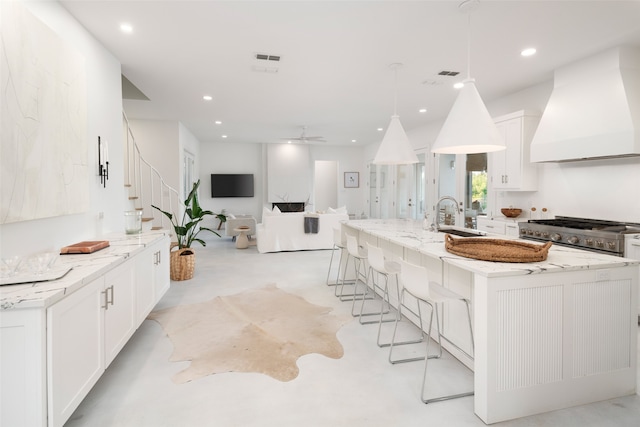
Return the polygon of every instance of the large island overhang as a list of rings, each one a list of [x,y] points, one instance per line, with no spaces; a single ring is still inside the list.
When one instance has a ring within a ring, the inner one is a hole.
[[[447,319],[445,333],[454,346],[444,340],[443,347],[474,371],[474,412],[488,424],[636,393],[637,351],[637,308],[640,262],[632,260],[562,247],[551,247],[546,261],[533,263],[497,263],[464,258],[448,253],[444,247],[444,234],[422,230],[418,222],[403,220],[348,221],[342,231],[358,236],[361,246],[366,242],[384,249],[386,254],[399,257],[414,263],[425,265],[435,280],[471,299],[475,341],[474,360],[469,359],[456,346],[470,351],[470,341],[459,325],[467,319],[453,307],[440,314]]]

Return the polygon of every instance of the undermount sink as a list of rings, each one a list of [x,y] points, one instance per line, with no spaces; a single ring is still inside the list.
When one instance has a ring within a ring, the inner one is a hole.
[[[463,237],[479,237],[484,236],[487,234],[480,231],[468,229],[467,230],[463,230],[451,228],[441,228],[438,232],[455,235]]]

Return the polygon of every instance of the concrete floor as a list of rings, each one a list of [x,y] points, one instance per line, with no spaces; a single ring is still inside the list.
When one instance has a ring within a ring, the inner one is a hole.
[[[473,414],[473,397],[424,405],[419,398],[423,361],[394,366],[387,362],[388,351],[376,346],[376,326],[349,322],[337,334],[344,347],[344,357],[336,360],[315,354],[304,356],[298,360],[300,375],[291,382],[280,382],[262,374],[232,373],[213,375],[180,386],[171,382],[171,376],[185,367],[187,362],[169,363],[172,345],[157,322],[146,320],[68,421],[66,426],[196,427],[203,426],[282,426],[484,426],[483,422]],[[209,240],[206,248],[198,247],[195,276],[191,281],[171,282],[171,289],[155,308],[194,303],[274,283],[284,290],[301,296],[317,305],[333,307],[335,313],[350,314],[351,304],[339,301],[325,282],[331,251],[317,251],[259,254],[254,246],[238,251],[229,238]],[[640,426],[640,395],[633,395],[616,399],[510,421],[493,425],[514,427],[537,426]],[[452,380],[462,390],[471,386],[466,379]],[[466,368],[456,363],[454,369],[464,376]],[[442,361],[434,361],[430,366],[435,372]]]

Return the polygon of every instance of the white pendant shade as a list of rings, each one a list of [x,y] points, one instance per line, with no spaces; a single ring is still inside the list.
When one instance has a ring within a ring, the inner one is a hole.
[[[373,162],[375,164],[386,164],[390,165],[399,164],[409,164],[418,163],[418,159],[408,138],[402,126],[398,115],[393,115]]]
[[[502,139],[477,90],[475,83],[472,79],[467,79],[464,84],[437,138],[431,151],[440,154],[463,154],[482,153],[502,150],[506,148]]]

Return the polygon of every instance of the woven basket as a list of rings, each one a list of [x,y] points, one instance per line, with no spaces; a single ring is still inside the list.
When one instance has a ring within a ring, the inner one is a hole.
[[[171,243],[170,262],[170,279],[176,281],[188,280],[193,278],[195,264],[195,253],[192,248],[173,249],[178,247],[177,243]]]
[[[538,262],[546,260],[549,248],[553,245],[551,241],[543,245],[507,240],[495,239],[471,238],[453,238],[450,234],[445,234],[445,247],[448,252],[464,257],[488,261],[517,263]]]

